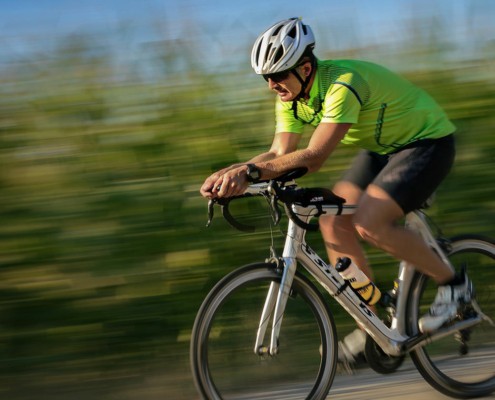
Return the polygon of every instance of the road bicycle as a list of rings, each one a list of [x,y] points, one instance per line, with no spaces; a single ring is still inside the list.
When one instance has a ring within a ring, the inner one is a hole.
[[[275,180],[251,185],[242,197],[209,200],[209,223],[212,218],[215,205],[219,205],[226,220],[241,231],[252,229],[233,217],[229,208],[231,202],[241,198],[259,196],[266,197],[275,225],[282,217],[281,204],[288,219],[285,243],[281,257],[274,255],[263,262],[243,266],[229,273],[214,286],[201,305],[193,326],[190,348],[191,367],[195,384],[202,397],[208,399],[325,399],[330,391],[337,369],[337,337],[336,324],[327,299],[318,286],[330,295],[367,333],[365,354],[370,367],[381,373],[391,373],[400,366],[406,354],[410,355],[417,369],[428,383],[443,394],[457,398],[471,398],[489,395],[495,391],[495,297],[495,245],[493,240],[475,235],[464,235],[448,239],[437,232],[423,210],[412,211],[405,218],[406,227],[419,233],[441,258],[457,270],[467,271],[477,293],[473,301],[462,306],[455,320],[433,333],[421,333],[418,328],[418,319],[426,313],[436,294],[436,284],[408,263],[401,262],[393,288],[383,296],[385,318],[366,305],[332,266],[327,264],[306,242],[306,232],[317,230],[319,226],[310,220],[324,214],[342,215],[354,213],[356,206],[350,205],[327,189],[297,187],[295,180],[305,173],[296,169]]]

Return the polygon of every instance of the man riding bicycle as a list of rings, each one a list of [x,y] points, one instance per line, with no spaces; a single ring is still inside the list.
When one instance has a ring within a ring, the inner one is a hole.
[[[266,80],[269,88],[278,95],[276,106],[276,130],[272,145],[268,152],[256,156],[245,163],[232,165],[214,173],[206,179],[199,192],[206,198],[240,196],[250,183],[274,178],[291,169],[302,167],[311,172],[318,171],[339,143],[352,144],[362,148],[349,169],[333,188],[335,194],[358,206],[355,215],[322,216],[318,219],[331,264],[335,265],[338,258],[348,257],[372,280],[372,272],[359,242],[359,237],[397,258],[415,265],[419,271],[431,277],[439,286],[438,293],[428,313],[419,320],[421,332],[431,332],[454,319],[461,301],[468,301],[471,296],[471,285],[466,276],[458,276],[424,242],[421,238],[398,223],[407,213],[421,207],[448,174],[455,156],[454,132],[455,128],[439,105],[423,90],[381,66],[368,62],[353,60],[318,60],[313,53],[315,39],[310,27],[297,18],[292,18],[274,24],[257,38],[252,51],[251,62],[255,72]],[[364,348],[364,341],[358,330],[344,340],[343,350],[351,359]],[[315,127],[307,148],[297,149],[304,127],[307,123]]]

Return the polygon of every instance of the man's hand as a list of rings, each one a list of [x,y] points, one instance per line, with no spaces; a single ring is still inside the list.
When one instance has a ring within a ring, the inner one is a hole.
[[[216,197],[213,192],[214,184],[218,179],[221,175],[217,172],[208,177],[203,184],[200,189],[200,192],[203,197],[211,199],[212,198]]]
[[[243,165],[231,169],[227,169],[216,172],[206,179],[200,190],[202,196],[210,199],[220,197],[230,197],[242,195],[249,185],[247,178],[247,165]]]

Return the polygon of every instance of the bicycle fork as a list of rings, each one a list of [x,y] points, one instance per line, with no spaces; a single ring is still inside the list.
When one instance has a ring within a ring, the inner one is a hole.
[[[254,350],[255,354],[262,355],[269,355],[273,356],[277,354],[279,344],[278,340],[286,305],[290,294],[294,276],[297,268],[297,261],[296,257],[299,251],[299,244],[304,241],[305,231],[299,227],[290,219],[284,248],[282,258],[277,260],[283,271],[280,283],[272,282],[268,291],[257,332]],[[263,345],[265,336],[270,320],[272,320],[272,327],[269,347]]]
[[[278,339],[285,309],[290,292],[294,275],[296,270],[297,265],[295,260],[290,258],[283,258],[283,273],[280,283],[272,282],[268,291],[257,332],[254,350],[255,354],[262,355],[268,355],[275,356],[278,352]],[[272,320],[272,327],[270,343],[268,347],[263,345],[264,339],[270,320]]]

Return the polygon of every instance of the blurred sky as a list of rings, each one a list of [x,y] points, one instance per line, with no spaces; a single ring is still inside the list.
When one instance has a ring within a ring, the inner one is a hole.
[[[229,55],[237,55],[253,42],[257,35],[271,24],[286,17],[301,16],[314,28],[317,39],[317,49],[334,50],[377,44],[385,44],[399,40],[407,33],[404,29],[414,20],[434,21],[441,28],[446,41],[457,44],[467,52],[474,43],[495,41],[495,0],[489,0],[303,0],[67,0],[0,0],[0,63],[38,51],[49,50],[60,36],[83,33],[93,35],[122,54],[134,53],[135,49],[144,43],[156,41],[176,40],[181,37],[195,38],[210,49],[204,54],[208,63],[218,59],[226,60]],[[242,54],[245,60],[249,59],[248,54]]]

